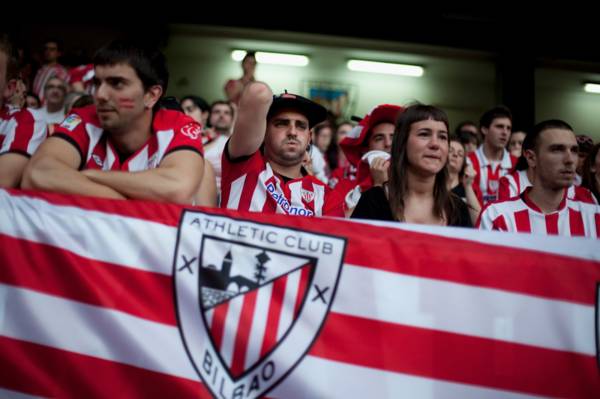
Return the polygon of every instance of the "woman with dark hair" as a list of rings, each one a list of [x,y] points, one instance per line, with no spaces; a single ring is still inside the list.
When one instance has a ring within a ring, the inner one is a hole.
[[[473,227],[466,204],[448,189],[448,180],[449,176],[447,164],[449,148],[448,119],[444,111],[429,105],[416,104],[405,109],[398,119],[392,145],[389,181],[381,187],[375,186],[363,193],[360,200],[351,218],[375,219],[433,225],[444,225]]]
[[[595,197],[596,201],[600,203],[600,143],[593,146],[584,162],[582,170],[582,182],[581,186],[590,190]]]
[[[448,164],[449,177],[448,182],[448,188],[467,204],[472,223],[475,224],[479,216],[481,209],[481,194],[476,186],[472,184],[475,176],[475,172],[472,165],[466,163],[466,154],[465,147],[457,136],[452,136],[450,140]]]

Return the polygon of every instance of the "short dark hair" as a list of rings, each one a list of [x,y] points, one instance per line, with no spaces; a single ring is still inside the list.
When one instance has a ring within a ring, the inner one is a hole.
[[[192,95],[188,95],[184,97],[180,100],[181,105],[184,101],[189,100],[193,102],[202,112],[210,111],[210,107],[206,101],[202,98],[198,96]]]
[[[560,129],[573,131],[573,129],[566,121],[555,119],[543,121],[535,125],[531,131],[532,132],[527,133],[523,142],[522,149],[523,154],[519,158],[515,167],[516,170],[525,170],[528,168],[528,164],[524,154],[526,150],[536,150],[539,143],[539,137],[542,132],[549,129]]]
[[[57,49],[58,51],[62,51],[63,49],[63,42],[61,39],[54,37],[52,37],[47,39],[42,43],[45,45],[48,43],[54,43],[57,45]]]
[[[247,58],[253,57],[251,58],[256,58],[256,52],[254,51],[247,51],[245,55],[242,60],[242,64]]]
[[[155,47],[148,46],[147,44],[137,40],[118,39],[101,48],[95,55],[93,61],[93,65],[107,65],[126,64],[132,67],[142,82],[145,90],[155,85],[161,86],[163,90],[163,96],[167,92],[169,75],[165,56]]]
[[[489,128],[495,118],[507,118],[511,120],[513,119],[512,114],[509,108],[503,105],[499,105],[487,111],[481,116],[480,121],[480,127],[484,127]]]
[[[210,106],[210,112],[211,114],[213,110],[216,105],[224,105],[228,106],[233,117],[234,113],[234,109],[230,102],[222,100],[216,100],[218,101],[214,101]]]
[[[7,58],[6,79],[7,82],[12,79],[15,79],[19,77],[19,67],[17,59],[14,48],[7,34],[0,34],[0,51],[6,54]]]

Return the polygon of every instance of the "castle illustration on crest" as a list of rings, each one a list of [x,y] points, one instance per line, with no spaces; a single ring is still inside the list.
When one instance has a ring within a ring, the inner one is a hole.
[[[229,250],[223,259],[220,270],[215,265],[211,264],[201,267],[199,272],[202,292],[202,302],[205,309],[213,307],[239,294],[258,288],[266,279],[265,274],[267,270],[266,263],[270,261],[270,258],[264,250],[255,256],[257,261],[255,268],[254,279],[250,279],[244,276],[240,275],[231,276],[231,269],[233,264],[233,260],[231,250]]]

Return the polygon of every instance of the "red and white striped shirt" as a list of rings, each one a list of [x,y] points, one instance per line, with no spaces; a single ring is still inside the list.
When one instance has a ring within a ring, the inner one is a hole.
[[[0,155],[6,153],[19,153],[29,158],[37,149],[47,136],[47,127],[42,114],[39,110],[29,109],[27,108],[10,110],[7,106],[0,110]]]
[[[59,64],[52,65],[45,65],[40,68],[37,73],[34,80],[33,85],[33,91],[40,99],[43,103],[45,98],[44,94],[45,86],[49,79],[53,77],[57,77],[66,82],[69,76],[67,69],[63,66]]]
[[[76,109],[57,127],[53,136],[60,137],[68,141],[77,148],[81,156],[81,162],[80,169],[118,170],[133,172],[157,168],[164,157],[174,151],[181,150],[191,150],[203,155],[203,150],[201,139],[201,126],[191,118],[178,111],[162,109],[155,113],[152,126],[152,135],[144,145],[128,158],[121,160],[118,153],[110,139],[110,135],[101,128],[96,112],[95,104],[85,107]]]
[[[93,79],[95,75],[94,66],[93,64],[84,64],[69,70],[68,82],[71,86],[74,83],[80,82],[83,84],[85,92],[92,95],[93,89]]]
[[[473,166],[476,174],[473,185],[479,187],[482,197],[484,205],[497,200],[499,183],[500,178],[510,172],[516,164],[517,159],[504,149],[503,157],[499,164],[494,165],[488,160],[483,151],[483,144],[475,151],[468,154],[467,162]]]
[[[498,201],[502,201],[510,199],[519,195],[528,187],[532,186],[532,185],[527,175],[527,170],[520,171],[516,170],[500,178],[498,196]],[[573,185],[568,188],[567,197],[576,201],[581,201],[587,203],[597,204],[598,203],[590,190],[580,186]]]
[[[527,188],[520,196],[505,201],[493,203],[488,206],[482,211],[479,222],[479,229],[513,232],[530,233],[540,235],[555,235],[571,237],[576,236],[584,236],[590,238],[600,238],[600,206],[570,199],[565,196],[557,211],[545,215],[541,210],[528,196],[531,188]]]
[[[276,213],[305,216],[336,216],[343,217],[343,198],[314,176],[308,175],[285,182],[283,178],[276,174],[259,150],[250,156],[234,161],[230,160],[226,145],[222,156],[221,207],[230,209],[243,210],[267,213]]]

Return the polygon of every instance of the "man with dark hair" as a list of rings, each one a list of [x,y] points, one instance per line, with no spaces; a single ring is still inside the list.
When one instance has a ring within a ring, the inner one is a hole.
[[[185,114],[191,117],[198,122],[205,128],[207,125],[208,119],[210,112],[210,108],[207,102],[201,97],[192,95],[188,95],[181,99],[181,106]]]
[[[545,235],[582,236],[593,238],[600,238],[600,206],[569,198],[567,194],[568,188],[573,185],[577,160],[578,145],[571,127],[566,122],[559,120],[547,120],[535,126],[532,132],[526,136],[523,154],[533,174],[533,186],[526,189],[520,196],[504,201],[493,203],[481,212],[479,227],[482,229],[529,233]]]
[[[482,115],[480,122],[480,129],[484,137],[482,145],[474,152],[468,154],[468,162],[472,165],[476,175],[473,184],[479,187],[482,194],[483,205],[490,203],[496,200],[499,186],[499,179],[511,171],[516,163],[516,158],[510,155],[506,148],[512,127],[512,115],[509,109],[503,106],[499,106],[489,110]]]
[[[221,206],[232,209],[305,216],[343,216],[343,198],[328,188],[325,184],[313,176],[309,175],[302,165],[310,140],[310,128],[326,119],[326,111],[324,107],[303,97],[287,93],[274,97],[269,87],[265,83],[255,82],[249,84],[242,93],[234,131],[225,148],[222,159],[222,197]]]
[[[18,67],[16,58],[13,53],[12,47],[7,37],[0,35],[0,187],[14,188],[19,186],[25,168],[29,159],[47,135],[46,126],[39,111],[35,110],[12,108],[7,104],[7,100],[12,97],[17,89],[18,81]]]
[[[209,121],[212,140],[205,146],[205,154],[206,160],[210,163],[215,175],[217,191],[220,191],[222,169],[221,160],[223,151],[227,141],[231,135],[234,118],[234,107],[228,102],[219,100],[212,103],[210,107]]]
[[[35,77],[32,88],[35,94],[37,94],[43,104],[45,97],[45,88],[50,78],[57,77],[64,81],[67,81],[69,76],[67,69],[58,62],[59,58],[62,54],[62,44],[60,40],[56,39],[49,39],[44,44],[44,57],[45,63],[38,71]]]
[[[127,198],[189,203],[197,192],[202,178],[204,162],[202,157],[201,126],[192,119],[179,111],[161,108],[160,101],[168,86],[168,72],[165,58],[158,50],[127,41],[115,41],[98,51],[94,59],[95,71],[94,105],[73,110],[33,157],[24,177],[23,187],[72,194],[89,195],[112,198]]]

